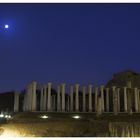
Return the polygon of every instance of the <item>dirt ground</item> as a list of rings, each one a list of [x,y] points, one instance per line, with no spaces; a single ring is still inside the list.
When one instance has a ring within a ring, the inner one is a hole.
[[[30,113],[26,112],[28,113],[22,113],[14,114],[14,115],[11,120],[7,121],[7,122],[0,125],[0,135],[3,136],[16,136],[27,137],[25,136],[32,137],[99,137],[97,136],[104,137],[109,136],[108,131],[109,133],[109,122],[115,122],[120,121],[127,122],[131,121],[132,123],[134,120],[140,122],[140,115],[138,114],[131,116],[124,114],[123,114],[119,116],[115,116],[111,114],[107,115],[106,114],[99,117],[98,117],[94,114],[87,114],[67,113],[45,113],[47,112],[37,113],[39,112]],[[42,115],[46,115],[49,117],[45,119],[40,118]],[[79,115],[80,117],[79,119],[75,119],[72,117],[76,115]]]

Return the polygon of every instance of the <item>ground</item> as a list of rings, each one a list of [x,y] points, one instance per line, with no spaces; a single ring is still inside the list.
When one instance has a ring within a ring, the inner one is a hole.
[[[28,112],[24,113],[15,113],[12,119],[2,123],[0,127],[0,132],[1,136],[27,136],[48,137],[96,137],[101,136],[105,137],[106,136],[111,136],[110,131],[112,134],[112,130],[109,130],[109,125],[112,121],[112,123],[118,122],[117,125],[121,122],[121,125],[125,123],[140,123],[140,114],[136,114],[130,115],[126,113],[123,113],[116,116],[112,113],[107,114],[107,113],[103,114],[102,116],[98,116],[97,117],[95,113],[57,113],[37,112],[33,112],[31,113]],[[42,114],[43,115],[47,115],[49,117],[45,119],[41,118]],[[72,117],[77,115],[78,115],[82,118],[76,119]],[[116,123],[115,126],[116,128]],[[114,136],[114,131],[113,134]]]

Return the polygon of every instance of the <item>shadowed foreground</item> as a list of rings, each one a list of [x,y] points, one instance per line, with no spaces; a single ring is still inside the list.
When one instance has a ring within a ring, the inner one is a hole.
[[[72,113],[39,113],[36,112],[32,113],[19,113],[14,115],[12,119],[3,124],[1,124],[0,131],[1,136],[26,136],[47,137],[77,137],[75,136],[82,137],[115,137],[113,136],[122,137],[136,137],[140,136],[140,114],[132,114],[134,115],[122,114],[116,116],[112,114],[103,114],[102,116],[98,117],[93,113],[78,113],[80,114]],[[39,117],[45,114],[45,115],[49,115],[47,119],[43,119]],[[77,119],[71,118],[75,115],[79,115],[81,118]]]

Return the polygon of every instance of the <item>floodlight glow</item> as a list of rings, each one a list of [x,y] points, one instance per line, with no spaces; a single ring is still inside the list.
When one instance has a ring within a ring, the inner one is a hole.
[[[5,118],[8,118],[8,115],[5,115]]]
[[[18,131],[15,131],[8,128],[5,128],[4,131],[0,136],[1,137],[20,137],[21,136]]]
[[[11,115],[8,115],[9,120],[11,117]]]
[[[42,119],[47,119],[49,117],[46,115],[41,116]]]
[[[0,118],[3,118],[5,116],[2,114],[0,114]]]
[[[6,29],[10,27],[9,26],[8,24],[5,24],[5,27]]]
[[[73,116],[74,119],[80,119],[80,116],[78,115]]]

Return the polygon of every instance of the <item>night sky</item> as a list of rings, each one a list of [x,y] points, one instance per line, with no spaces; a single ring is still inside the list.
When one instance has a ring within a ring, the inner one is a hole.
[[[91,84],[96,85],[104,84],[111,79],[114,73],[129,69],[140,72],[140,4],[0,4],[0,92],[12,90],[22,90],[32,80],[36,80],[40,84],[52,81],[55,85],[62,82],[65,82],[69,85],[77,82],[83,85]],[[8,29],[3,28],[5,24],[9,25]]]

